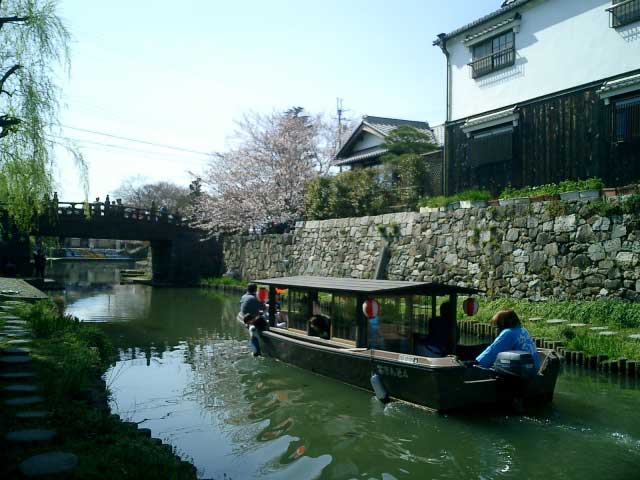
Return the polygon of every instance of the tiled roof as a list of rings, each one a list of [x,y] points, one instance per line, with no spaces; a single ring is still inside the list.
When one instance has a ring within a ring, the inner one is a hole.
[[[634,75],[615,80],[609,81],[604,84],[598,92],[601,93],[618,90],[636,85],[640,85],[640,74]]]
[[[434,41],[434,45],[440,45],[442,41],[456,36],[484,23],[512,10],[513,10],[533,0],[505,0],[502,4],[501,8],[475,21],[457,29],[449,33],[443,35]]]
[[[462,130],[466,133],[493,126],[499,125],[505,123],[517,121],[518,115],[517,107],[511,107],[500,111],[489,114],[476,117],[470,119],[463,125]]]
[[[417,121],[364,115],[361,123],[353,131],[336,156],[333,164],[337,166],[346,165],[365,160],[372,159],[387,152],[379,146],[374,150],[365,150],[361,152],[356,152],[352,155],[347,156],[352,146],[362,130],[366,127],[372,132],[381,138],[385,138],[392,130],[401,126],[410,126],[424,133],[429,136],[432,142],[439,144],[437,139],[428,122]]]
[[[372,116],[365,115],[363,118],[363,122],[369,125],[377,130],[381,133],[386,136],[394,129],[401,126],[410,126],[429,135],[432,135],[431,129],[428,122],[415,121]]]
[[[516,23],[520,18],[517,14],[512,17],[509,17],[495,24],[493,24],[484,29],[477,32],[471,35],[467,35],[465,38],[465,42],[470,42],[475,39],[486,35],[508,25]]]

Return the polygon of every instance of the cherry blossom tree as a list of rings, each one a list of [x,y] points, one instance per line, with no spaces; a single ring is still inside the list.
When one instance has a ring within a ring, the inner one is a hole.
[[[244,116],[237,124],[232,147],[226,152],[216,153],[201,178],[203,194],[198,196],[188,213],[194,225],[212,232],[223,231],[260,230],[268,225],[292,223],[302,216],[305,184],[313,178],[328,171],[335,151],[335,145],[329,133],[331,126],[321,115],[307,114],[302,107],[295,107],[288,110],[269,114],[251,113]]]

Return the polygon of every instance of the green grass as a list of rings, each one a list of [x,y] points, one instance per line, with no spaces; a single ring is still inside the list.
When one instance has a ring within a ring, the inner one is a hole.
[[[202,279],[201,279],[200,283],[205,286],[225,285],[242,286],[246,286],[247,282],[229,277],[211,277]]]
[[[472,319],[486,324],[496,312],[505,308],[511,308],[515,310],[525,326],[533,336],[564,342],[568,350],[582,351],[590,355],[608,355],[611,359],[624,358],[631,360],[640,360],[640,342],[627,338],[631,333],[640,333],[640,304],[618,300],[560,301],[531,302],[523,300],[504,299],[481,301],[478,314]],[[551,319],[563,319],[571,323],[585,323],[588,327],[572,328],[565,325],[555,326],[548,325],[544,322]],[[592,326],[603,326],[619,333],[611,338],[600,336],[588,328]],[[542,316],[542,321],[532,322],[528,319]],[[460,309],[458,319],[468,319]]]

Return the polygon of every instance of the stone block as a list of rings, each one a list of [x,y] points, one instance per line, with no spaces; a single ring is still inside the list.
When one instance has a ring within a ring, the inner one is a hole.
[[[572,215],[562,216],[556,217],[554,225],[554,231],[557,233],[566,233],[575,231],[576,227],[577,219],[575,214],[570,214]]]
[[[599,231],[597,232],[607,231],[609,230],[611,222],[609,218],[605,217],[596,217],[596,219],[594,222],[592,227],[593,231]]]
[[[624,268],[628,268],[633,266],[637,264],[637,255],[631,252],[618,252],[615,258],[617,264]]]
[[[587,243],[591,242],[595,240],[595,235],[591,226],[587,224],[579,226],[576,235],[576,242]]]

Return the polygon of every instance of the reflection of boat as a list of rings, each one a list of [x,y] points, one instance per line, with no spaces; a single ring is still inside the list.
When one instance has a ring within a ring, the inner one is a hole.
[[[455,314],[458,295],[478,293],[474,289],[430,283],[348,279],[298,276],[257,280],[257,284],[269,286],[269,316],[272,320],[270,328],[257,335],[262,353],[313,372],[363,388],[394,398],[441,411],[459,410],[482,405],[510,404],[516,400],[531,404],[551,402],[560,366],[559,358],[553,350],[539,349],[542,365],[537,375],[528,380],[472,366],[471,362],[487,345],[459,345]],[[425,351],[425,344],[437,331],[446,342],[444,356],[435,357],[416,354]],[[308,323],[311,316],[322,315],[330,318],[330,330],[325,339],[311,334]],[[361,305],[374,297],[381,309],[375,325],[367,319]],[[276,288],[287,289],[286,307],[279,313],[275,310]],[[449,302],[448,314],[438,317],[435,313],[444,300]],[[277,316],[287,321],[288,328],[273,327]],[[369,348],[375,344],[385,346],[380,349]]]

